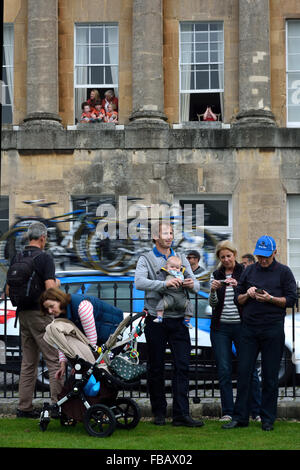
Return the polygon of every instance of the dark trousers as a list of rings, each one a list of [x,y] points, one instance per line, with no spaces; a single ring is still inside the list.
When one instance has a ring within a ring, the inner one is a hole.
[[[164,379],[165,363],[165,351],[168,344],[171,351],[174,364],[172,383],[173,399],[173,406],[172,413],[173,417],[189,415],[189,402],[188,398],[189,386],[189,366],[191,346],[189,331],[187,327],[183,325],[183,317],[179,318],[164,318],[162,323],[156,323],[152,321],[156,318],[148,314],[146,319],[145,334],[147,343],[148,359],[148,386],[153,415],[156,416],[166,416],[167,403],[165,395],[165,383]]]
[[[256,360],[259,352],[261,352],[262,378],[262,387],[261,416],[262,422],[271,424],[275,421],[277,413],[278,383],[278,377],[285,339],[284,332],[284,321],[279,321],[275,323],[261,326],[257,326],[242,324],[241,339],[239,354],[238,371],[237,396],[234,408],[233,419],[245,424],[248,423],[250,401],[252,373],[254,369]]]
[[[234,407],[232,378],[232,364],[233,360],[232,343],[234,344],[237,354],[237,358],[239,358],[239,353],[241,333],[241,323],[228,323],[220,322],[219,329],[211,329],[210,337],[217,367],[218,379],[220,388],[222,415],[227,415],[232,416]],[[261,389],[257,371],[255,368],[252,376],[251,395],[251,414],[253,418],[260,415],[261,397]]]

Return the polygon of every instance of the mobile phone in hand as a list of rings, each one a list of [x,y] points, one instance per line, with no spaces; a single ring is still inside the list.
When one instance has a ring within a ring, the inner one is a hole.
[[[259,288],[258,288],[254,291],[259,294],[263,294],[264,292],[264,290]]]

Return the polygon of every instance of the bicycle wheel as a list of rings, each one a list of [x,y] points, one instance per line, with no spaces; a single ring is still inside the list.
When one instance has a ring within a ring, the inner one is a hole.
[[[10,230],[3,235],[0,240],[0,265],[2,269],[6,271],[11,260],[15,254],[23,250],[28,243],[27,232],[29,226],[35,222],[42,222],[47,227],[48,231],[47,244],[46,242],[45,250],[47,251],[51,245],[59,245],[63,237],[62,233],[55,223],[50,222],[45,219],[31,218],[25,219],[17,222],[12,226]]]
[[[88,268],[92,268],[89,257],[89,238],[95,231],[95,226],[92,224],[87,224],[83,222],[75,233],[73,237],[73,245],[74,251],[79,263]]]
[[[136,249],[136,241],[129,238],[125,239],[120,238],[119,235],[122,226],[118,225],[116,229],[116,235],[113,239],[108,236],[106,238],[100,237],[96,231],[89,236],[88,249],[88,256],[92,267],[101,271],[107,274],[114,273],[124,273],[134,268],[136,263],[135,259]]]
[[[23,227],[14,228],[7,232],[1,237],[0,242],[0,264],[1,268],[5,271],[7,270],[11,260],[15,254],[23,250],[27,243],[27,228]]]
[[[28,217],[28,218],[17,221],[10,229],[24,227],[28,228],[32,223],[36,222],[40,222],[44,224],[47,228],[48,233],[47,236],[47,243],[45,248],[47,251],[47,247],[51,244],[53,244],[60,245],[60,244],[64,237],[57,223],[42,217],[39,218],[35,217]]]

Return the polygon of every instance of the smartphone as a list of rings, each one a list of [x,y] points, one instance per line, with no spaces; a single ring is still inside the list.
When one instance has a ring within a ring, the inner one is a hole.
[[[264,290],[259,288],[258,288],[254,291],[259,294],[263,294],[264,292]]]
[[[220,283],[224,285],[225,284],[227,284],[225,280],[219,280]]]

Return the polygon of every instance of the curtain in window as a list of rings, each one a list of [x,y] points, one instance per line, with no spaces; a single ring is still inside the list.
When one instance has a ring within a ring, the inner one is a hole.
[[[86,28],[77,28],[76,33],[76,40],[77,44],[76,57],[77,66],[76,75],[76,84],[87,84],[88,74],[88,69],[87,65],[89,62],[89,58],[88,47],[78,47],[78,44],[86,44]],[[76,88],[75,105],[75,117],[80,121],[81,114],[82,112],[81,108],[82,102],[86,101],[87,92],[87,88]],[[78,66],[78,64],[84,64],[84,66]]]
[[[6,68],[6,76],[7,82],[6,84],[8,88],[9,98],[9,103],[5,103],[13,105],[13,47],[14,39],[13,35],[14,35],[13,27],[10,25],[4,25],[3,37],[4,47],[4,52]]]
[[[108,37],[109,62],[111,65],[110,70],[111,68],[112,83],[113,81],[114,86],[114,90],[115,96],[119,97],[118,96],[118,66],[117,68],[118,60],[118,29],[115,27],[110,28],[110,27],[106,29]]]
[[[184,62],[187,63],[188,61],[188,65],[181,65],[181,90],[190,90],[191,86],[191,77],[193,57],[193,31],[184,33],[186,39],[184,43],[185,47],[185,56]],[[189,121],[190,101],[190,93],[181,93],[180,98],[180,122],[184,122]]]
[[[220,91],[220,104],[222,120],[224,121],[224,62],[223,45],[224,45],[223,38],[223,32],[219,30],[219,35],[220,39],[222,36],[222,41],[218,41],[218,48],[217,52],[218,56],[218,61],[219,63],[218,68],[219,88],[223,90],[223,91]]]

